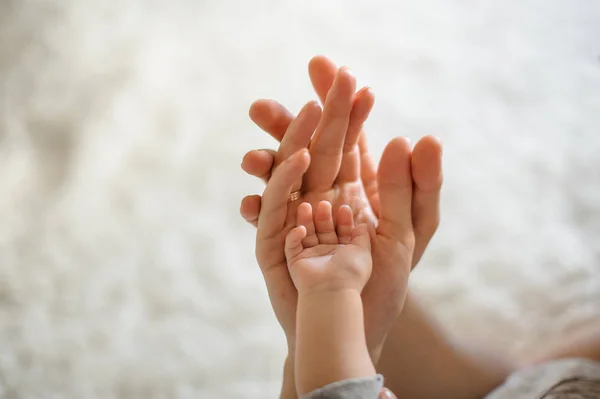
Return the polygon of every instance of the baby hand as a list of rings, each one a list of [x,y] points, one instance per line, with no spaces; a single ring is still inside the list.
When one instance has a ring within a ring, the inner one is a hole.
[[[372,263],[369,232],[366,224],[360,224],[354,227],[353,213],[350,207],[346,205],[339,207],[336,224],[334,223],[331,203],[322,200],[318,205],[313,217],[312,206],[308,203],[302,203],[297,210],[297,226],[288,233],[285,243],[285,253],[291,277],[300,295],[316,291],[333,291],[349,289],[354,289],[360,293],[371,275]]]

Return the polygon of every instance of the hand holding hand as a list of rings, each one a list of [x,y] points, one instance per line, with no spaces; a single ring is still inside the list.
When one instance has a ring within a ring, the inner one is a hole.
[[[370,222],[378,227],[377,239],[373,244],[373,274],[363,293],[369,346],[377,350],[401,310],[406,289],[405,281],[411,268],[417,263],[439,223],[439,196],[441,184],[441,144],[435,137],[428,136],[420,140],[413,150],[406,139],[396,138],[386,147],[378,169],[368,152],[365,134],[362,130],[362,125],[368,116],[374,101],[372,91],[363,88],[354,94],[354,79],[346,69],[338,70],[332,62],[324,57],[315,57],[308,66],[313,85],[325,105],[322,119],[319,105],[311,101],[295,119],[283,106],[272,100],[260,100],[254,103],[249,114],[255,123],[282,143],[278,151],[260,150],[250,151],[244,158],[242,167],[247,173],[271,181],[287,159],[298,150],[309,147],[312,163],[303,183],[298,175],[280,192],[267,188],[262,198],[256,195],[243,198],[240,211],[245,219],[255,225],[263,225],[271,231],[266,235],[261,233],[260,226],[257,241],[257,257],[263,271],[275,313],[288,337],[289,344],[293,345],[297,293],[285,265],[285,256],[282,250],[285,236],[293,226],[299,202],[287,203],[287,198],[292,191],[303,189],[303,201],[316,205],[322,200],[330,201],[335,209],[344,204],[352,206],[356,222]],[[317,125],[319,127],[311,141],[311,135]],[[273,209],[277,209],[277,217],[272,219]]]

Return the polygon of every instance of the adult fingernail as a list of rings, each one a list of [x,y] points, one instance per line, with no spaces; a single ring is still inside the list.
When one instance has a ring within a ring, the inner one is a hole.
[[[385,388],[384,387],[380,395],[380,399],[397,399],[397,398],[389,389]]]

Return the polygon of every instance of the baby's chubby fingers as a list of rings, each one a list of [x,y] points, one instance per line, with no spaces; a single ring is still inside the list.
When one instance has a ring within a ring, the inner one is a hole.
[[[314,222],[318,239],[320,244],[329,244],[333,245],[338,244],[338,240],[333,219],[331,202],[326,201],[321,201],[317,206],[314,216]]]
[[[312,206],[306,202],[301,204],[300,204],[297,210],[297,219],[296,223],[299,227],[301,225],[305,227],[306,233],[303,239],[302,243],[304,247],[310,248],[315,246],[319,244],[319,240],[316,231],[314,222]]]
[[[337,231],[339,243],[346,245],[351,243],[352,238],[352,234],[354,230],[354,221],[352,209],[347,205],[343,205],[338,209],[337,222]]]
[[[306,237],[307,232],[305,226],[301,225],[291,230],[286,237],[285,244],[285,254],[287,261],[289,267],[293,261],[303,250],[302,240]]]

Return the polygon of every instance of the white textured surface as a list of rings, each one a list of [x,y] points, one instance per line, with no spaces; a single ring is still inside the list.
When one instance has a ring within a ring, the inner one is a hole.
[[[279,99],[296,111],[313,96],[306,74],[306,62],[320,52],[351,66],[362,84],[372,85],[378,101],[367,129],[376,154],[394,135],[438,134],[446,144],[442,225],[413,280],[425,300],[454,332],[497,340],[514,349],[600,316],[600,3],[594,0],[420,1],[175,1],[96,0],[32,1],[0,0],[0,377],[2,398],[109,398],[260,398],[276,396],[284,341],[272,315],[253,253],[253,230],[238,217],[238,202],[244,194],[262,191],[262,186],[239,171],[240,158],[247,149],[274,145],[273,141],[253,127],[246,116],[249,103],[259,96]]]

